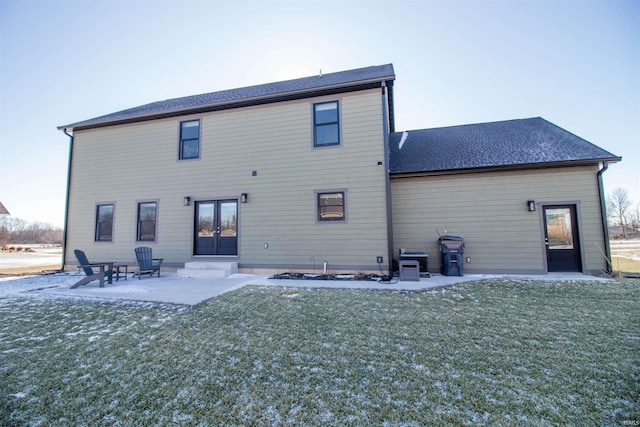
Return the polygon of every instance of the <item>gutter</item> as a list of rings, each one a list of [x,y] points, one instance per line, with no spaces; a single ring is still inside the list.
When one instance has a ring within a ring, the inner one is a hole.
[[[608,158],[571,160],[565,161],[538,163],[528,163],[507,165],[485,166],[478,166],[455,169],[427,170],[404,171],[396,172],[391,172],[394,178],[406,178],[426,176],[453,175],[490,172],[512,171],[525,170],[572,167],[583,166],[591,166],[600,162],[613,163],[621,161],[622,157],[610,157]]]
[[[604,161],[601,168],[597,174],[598,189],[600,201],[600,206],[602,221],[602,226],[604,241],[604,254],[607,262],[606,269],[606,273],[610,276],[613,272],[610,245],[610,240],[607,221],[606,201],[604,192],[603,177],[604,172],[608,169],[608,162]]]
[[[65,264],[66,258],[67,240],[68,230],[68,220],[69,204],[71,180],[71,168],[72,164],[73,148],[74,138],[73,134],[68,133],[67,128],[63,128],[62,131],[70,138],[69,143],[69,149],[68,166],[67,177],[66,196],[65,205],[64,222],[64,226],[62,248],[62,259],[61,272],[64,271]]]
[[[387,256],[388,260],[388,270],[390,276],[393,271],[393,259],[394,255],[393,238],[392,204],[391,184],[390,175],[390,138],[388,109],[387,88],[385,81],[381,82],[382,92],[382,104],[383,126],[384,152],[385,181],[386,197],[387,231],[387,242],[388,252]]]

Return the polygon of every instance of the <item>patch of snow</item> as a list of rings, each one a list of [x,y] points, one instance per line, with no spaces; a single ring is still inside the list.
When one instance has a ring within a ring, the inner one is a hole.
[[[294,293],[292,294],[283,294],[282,296],[286,298],[297,298],[301,295],[298,293]]]
[[[241,278],[239,279],[245,278],[250,279],[255,278],[255,275],[242,273],[233,273],[235,274],[231,274],[226,278]]]
[[[178,423],[187,421],[191,421],[193,418],[193,416],[189,414],[179,413],[173,415],[173,422]]]
[[[427,373],[427,374],[429,373],[429,369],[425,366],[421,364],[414,364],[412,365],[413,369],[414,369],[418,371],[423,371]]]
[[[403,149],[402,148],[405,142],[409,135],[407,131],[404,131],[401,137],[401,139],[398,146],[399,149]]]

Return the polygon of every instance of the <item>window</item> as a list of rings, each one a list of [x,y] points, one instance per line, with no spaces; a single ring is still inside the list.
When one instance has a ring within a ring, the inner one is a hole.
[[[317,193],[317,217],[318,221],[345,221],[345,213],[344,192],[334,192],[328,193]]]
[[[338,101],[317,104],[314,104],[314,146],[317,147],[336,145],[340,144],[339,118]]]
[[[138,203],[137,228],[137,241],[156,241],[157,206],[157,202],[144,202]]]
[[[190,159],[199,158],[200,134],[200,120],[184,121],[180,123],[180,140],[179,155],[180,159]]]
[[[99,204],[96,209],[95,232],[95,242],[111,242],[113,238],[113,222],[114,204]]]

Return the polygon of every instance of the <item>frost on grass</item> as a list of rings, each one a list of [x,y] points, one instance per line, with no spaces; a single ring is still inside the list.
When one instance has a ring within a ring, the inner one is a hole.
[[[403,293],[316,289],[242,288],[188,310],[172,310],[168,307],[95,303],[14,296],[3,299],[0,310],[0,425],[248,425],[446,425],[455,424],[608,425],[638,419],[640,309],[639,282],[601,283],[553,283],[521,281],[484,281],[429,292]]]

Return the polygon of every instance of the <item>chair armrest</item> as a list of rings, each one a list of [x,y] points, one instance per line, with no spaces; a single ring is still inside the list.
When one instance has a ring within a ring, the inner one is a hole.
[[[107,271],[107,269],[109,265],[109,263],[90,263],[92,264],[82,265],[77,265],[77,267],[80,271],[80,269],[89,268],[93,271],[93,268],[99,267],[100,273],[102,275],[104,275]]]

